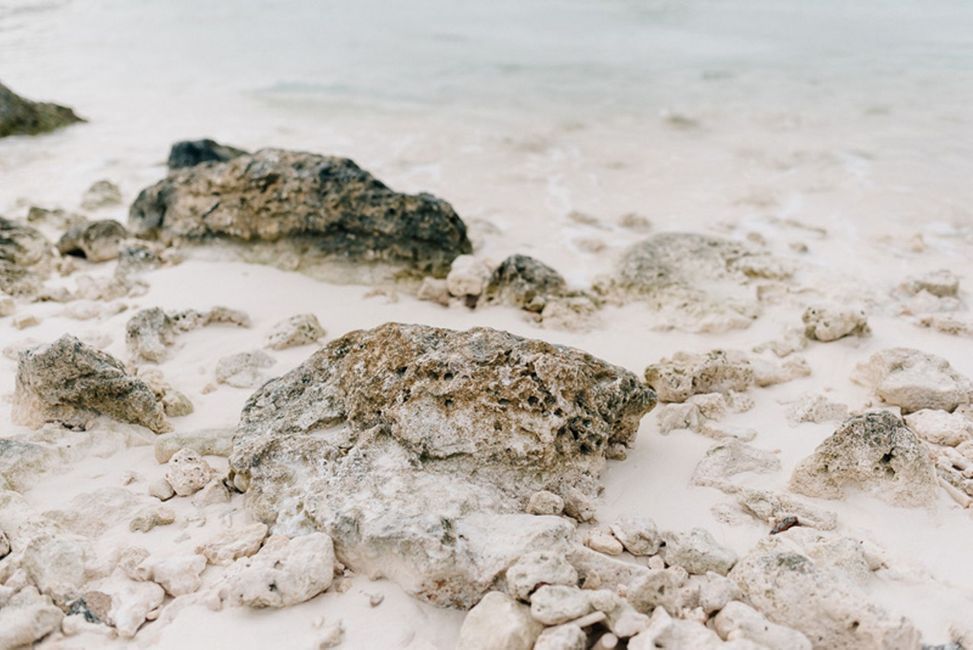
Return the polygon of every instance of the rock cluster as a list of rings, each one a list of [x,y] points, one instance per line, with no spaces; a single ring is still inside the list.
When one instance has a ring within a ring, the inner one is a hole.
[[[127,373],[123,364],[108,354],[95,349],[66,334],[53,343],[28,350],[21,355],[18,363],[13,413],[14,421],[35,428],[46,422],[56,422],[69,427],[87,428],[96,415],[105,415],[121,421],[142,425],[157,433],[168,431],[170,426],[165,416],[163,405],[151,388],[137,377]]]
[[[306,260],[316,256],[360,262],[386,262],[437,275],[445,275],[454,257],[472,251],[465,225],[447,202],[427,194],[410,195],[394,192],[349,159],[267,148],[252,154],[241,155],[226,161],[175,169],[165,179],[143,190],[130,208],[130,225],[137,235],[158,237],[166,241],[221,239],[245,244],[284,242]]]
[[[126,344],[131,358],[135,361],[146,361],[158,363],[164,360],[177,335],[213,324],[229,324],[241,327],[250,327],[250,319],[248,315],[240,311],[218,306],[206,311],[191,310],[167,311],[157,307],[141,310],[130,319],[126,326]]]
[[[84,121],[70,108],[50,103],[29,101],[17,95],[4,85],[0,83],[0,137],[12,135],[32,135],[47,132],[73,123]]]
[[[415,325],[386,324],[373,330],[352,332],[330,343],[292,372],[261,387],[246,404],[234,442],[231,466],[236,487],[246,490],[249,511],[279,532],[321,530],[333,537],[339,558],[357,571],[379,571],[421,597],[442,605],[471,606],[516,557],[534,547],[555,547],[566,542],[573,531],[568,519],[523,514],[533,494],[544,489],[561,498],[568,516],[586,517],[606,456],[632,444],[641,416],[655,404],[654,394],[629,373],[584,353],[483,328],[460,332]]]

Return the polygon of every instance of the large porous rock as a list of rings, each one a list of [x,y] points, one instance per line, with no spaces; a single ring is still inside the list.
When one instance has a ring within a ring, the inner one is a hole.
[[[698,332],[717,332],[746,327],[760,314],[760,306],[753,280],[786,280],[792,273],[781,261],[746,244],[712,236],[690,233],[669,232],[656,235],[631,247],[624,253],[613,275],[598,282],[598,290],[619,300],[637,300],[645,302],[661,317],[660,325]]]
[[[935,500],[937,487],[935,466],[929,457],[926,445],[895,415],[887,411],[875,411],[849,418],[807,458],[795,468],[790,484],[792,490],[806,495],[834,499],[843,498],[846,488],[854,488],[870,492],[894,504],[913,506],[930,504]]]
[[[0,137],[12,135],[31,135],[47,132],[77,122],[84,121],[70,108],[51,103],[30,101],[19,96],[0,82]]]
[[[526,255],[515,254],[505,259],[493,272],[486,284],[483,295],[487,301],[509,304],[528,311],[540,313],[551,298],[565,294],[566,282],[559,272],[539,261]]]
[[[935,355],[908,348],[891,348],[874,354],[865,362],[858,365],[852,378],[859,383],[873,389],[884,402],[900,407],[905,414],[924,409],[937,409],[952,411],[959,405],[969,403],[973,397],[973,382],[953,369],[947,360]]]
[[[147,361],[158,363],[166,359],[168,348],[174,344],[177,335],[212,324],[228,324],[240,327],[250,327],[250,318],[246,313],[224,307],[218,306],[206,311],[193,310],[165,311],[158,307],[149,308],[137,312],[126,324],[126,342],[129,353],[134,361]]]
[[[448,203],[428,194],[409,195],[395,192],[349,159],[267,148],[250,155],[241,155],[226,162],[206,164],[172,171],[167,178],[142,191],[130,209],[130,225],[139,235],[158,235],[163,241],[220,239],[246,243],[287,241],[308,260],[315,256],[361,262],[386,262],[444,276],[455,256],[472,252],[465,225]]]
[[[744,353],[732,350],[714,350],[704,354],[677,352],[670,358],[665,358],[645,369],[645,381],[656,393],[661,402],[684,402],[693,395],[709,393],[727,393],[731,391],[745,391],[756,383],[754,370],[748,356]]]
[[[99,220],[90,222],[85,222],[74,225],[65,232],[57,243],[57,247],[60,254],[81,257],[93,262],[99,262],[117,259],[122,242],[128,237],[128,233],[123,225],[114,220]]]
[[[110,355],[89,346],[70,335],[65,335],[53,343],[31,349],[21,354],[18,365],[14,398],[13,417],[17,423],[36,428],[46,422],[57,422],[73,428],[86,428],[94,417],[103,414],[118,420],[142,425],[157,433],[168,431],[170,426],[165,416],[163,404],[149,386],[139,378],[127,373],[122,363]]]
[[[854,579],[839,567],[831,566],[772,539],[761,543],[750,553],[738,561],[729,575],[738,585],[752,606],[772,622],[802,632],[816,650],[918,650],[920,643],[919,633],[908,620],[892,615],[870,601]]]
[[[42,264],[49,256],[51,245],[41,233],[35,228],[0,217],[0,292],[15,295],[29,295],[39,290],[41,277],[38,271]]]
[[[246,151],[227,145],[222,144],[210,139],[203,139],[190,141],[180,141],[172,144],[167,162],[168,169],[177,169],[194,166],[206,162],[225,162],[239,156],[247,154]]]
[[[598,476],[609,452],[632,444],[642,415],[654,406],[655,395],[630,373],[579,351],[480,327],[462,332],[417,325],[387,324],[369,331],[354,331],[330,343],[292,372],[261,387],[244,406],[230,462],[236,487],[247,490],[248,509],[279,532],[321,529],[333,537],[340,560],[357,571],[382,574],[422,597],[441,605],[471,607],[518,557],[527,552],[568,544],[574,527],[563,517],[522,515],[532,495],[542,489],[563,497],[576,513],[599,490]]]

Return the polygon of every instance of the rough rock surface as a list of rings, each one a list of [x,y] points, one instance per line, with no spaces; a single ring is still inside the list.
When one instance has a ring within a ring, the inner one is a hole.
[[[768,648],[786,648],[790,650],[811,650],[812,645],[805,635],[793,629],[772,623],[754,609],[739,601],[733,601],[724,606],[714,620],[714,628],[722,638],[743,638]]]
[[[121,204],[122,200],[121,192],[118,186],[106,178],[95,182],[86,190],[82,198],[81,207],[86,210],[96,210]]]
[[[563,497],[568,514],[586,511],[585,501],[595,494],[608,449],[632,445],[641,418],[655,403],[655,395],[631,374],[585,353],[480,327],[462,332],[417,325],[386,324],[370,331],[354,331],[324,347],[294,371],[261,387],[244,406],[230,462],[235,486],[247,490],[247,505],[255,517],[274,526],[275,532],[321,529],[333,536],[340,560],[357,571],[377,570],[422,597],[444,605],[471,607],[516,558],[540,544],[553,548],[573,536],[570,522],[558,517],[521,515],[534,492],[544,489]]]
[[[255,351],[237,353],[219,359],[214,370],[214,376],[218,384],[224,384],[238,388],[251,388],[264,381],[265,377],[263,370],[274,365],[275,360],[260,349]]]
[[[204,556],[209,563],[216,565],[226,565],[237,559],[254,555],[260,548],[268,534],[268,528],[265,524],[258,522],[240,529],[232,529],[224,532],[197,548],[196,552]]]
[[[807,458],[794,469],[790,484],[791,490],[811,496],[834,499],[843,497],[846,488],[851,487],[870,492],[894,504],[916,506],[932,503],[936,497],[937,483],[935,467],[929,458],[926,446],[898,417],[887,411],[875,411],[849,418]]]
[[[175,493],[179,496],[190,496],[205,486],[212,477],[214,471],[198,453],[190,449],[181,449],[169,459],[165,476],[166,481],[171,485]]]
[[[326,332],[314,314],[299,314],[277,323],[268,337],[267,344],[271,349],[280,350],[310,344],[325,336]]]
[[[179,141],[172,145],[167,161],[167,165],[170,170],[194,166],[206,162],[224,162],[247,153],[246,151],[230,146],[219,143],[211,139],[203,139],[191,141]]]
[[[459,635],[457,647],[466,650],[531,650],[544,625],[532,619],[529,608],[515,601],[508,596],[500,592],[493,591],[486,594],[475,607],[473,607],[464,619]]]
[[[508,304],[533,312],[541,312],[551,298],[565,293],[566,283],[560,273],[543,263],[529,256],[516,254],[505,259],[493,272],[486,284],[483,295],[487,301]]]
[[[143,190],[130,209],[130,225],[138,235],[156,235],[165,240],[201,240],[216,238],[244,242],[275,242],[286,239],[303,252],[357,261],[380,261],[401,264],[436,275],[445,275],[454,257],[473,251],[464,224],[447,202],[427,194],[411,195],[396,193],[348,159],[266,148],[251,155],[242,155],[227,161],[173,170],[165,179]]]
[[[949,413],[940,410],[924,409],[905,416],[905,421],[909,428],[925,440],[934,444],[955,447],[968,440],[973,439],[973,419],[960,412]]]
[[[704,354],[678,352],[673,355],[647,367],[645,371],[645,381],[656,393],[661,402],[682,402],[694,395],[706,393],[725,393],[731,391],[744,391],[753,386],[755,382],[753,369],[746,353],[730,350],[715,350]]]
[[[69,108],[51,103],[29,101],[17,95],[4,85],[0,83],[0,138],[11,135],[31,135],[47,132],[73,123],[84,121]]]
[[[148,385],[140,379],[127,373],[122,363],[108,354],[95,349],[66,334],[53,343],[28,350],[21,355],[18,365],[14,398],[13,417],[18,423],[35,428],[46,422],[58,422],[70,427],[85,428],[96,415],[103,414],[118,420],[142,425],[157,433],[169,430],[162,403]]]
[[[462,255],[453,260],[450,270],[446,278],[447,290],[450,295],[461,298],[469,296],[476,298],[480,296],[491,276],[493,269],[483,260],[471,255]]]
[[[41,233],[33,227],[25,225],[0,217],[0,291],[12,295],[29,295],[37,292],[40,287],[40,276],[36,271],[48,255],[51,245]]]
[[[59,628],[64,613],[51,602],[50,598],[40,595],[34,587],[24,587],[15,594],[5,603],[0,605],[0,648],[33,647],[34,642],[38,641]]]
[[[860,588],[846,575],[782,545],[763,543],[736,564],[729,575],[739,586],[753,607],[774,623],[792,628],[804,634],[816,650],[879,650],[892,649],[913,650],[919,647],[919,633],[906,619],[893,616],[870,602]]]
[[[864,310],[825,306],[813,306],[807,308],[803,314],[802,318],[805,328],[805,335],[810,339],[825,342],[829,342],[850,336],[865,336],[871,333]]]
[[[220,588],[220,598],[234,605],[245,605],[257,608],[272,607],[277,608],[290,606],[306,601],[324,591],[331,585],[334,575],[334,553],[332,541],[326,534],[316,532],[291,539],[281,536],[270,537],[256,554],[238,560],[228,568]]]
[[[973,397],[973,383],[966,377],[954,370],[947,360],[935,355],[908,348],[891,348],[874,354],[870,359],[857,366],[853,379],[859,383],[873,389],[884,402],[901,407],[904,414],[924,409],[939,409],[951,411],[961,404],[969,403]]]
[[[137,361],[148,361],[158,363],[167,357],[167,348],[174,344],[176,335],[213,324],[230,324],[242,327],[250,327],[250,317],[243,312],[223,307],[215,307],[207,311],[187,310],[167,312],[157,306],[137,312],[126,324],[126,343],[130,356]]]
[[[533,551],[522,556],[507,569],[505,576],[506,589],[509,594],[523,601],[529,601],[532,593],[539,587],[543,585],[553,585],[576,586],[578,582],[578,574],[576,570],[568,561],[563,553],[552,551]]]
[[[688,532],[678,533],[664,533],[665,545],[663,551],[664,558],[667,564],[680,566],[691,574],[704,574],[709,571],[724,575],[730,571],[737,559],[736,553],[718,543],[709,532],[701,528],[694,528]]]
[[[102,262],[117,258],[122,242],[128,237],[128,233],[123,225],[114,220],[100,220],[98,221],[84,222],[74,225],[65,232],[57,243],[58,252],[62,255],[71,255],[84,258],[92,262]]]
[[[692,331],[718,332],[748,326],[759,314],[760,308],[755,289],[751,284],[752,279],[785,280],[792,274],[780,261],[745,244],[707,235],[671,232],[658,234],[632,246],[622,257],[612,277],[601,282],[599,287],[605,294],[647,302],[653,310],[662,314],[666,325]]]

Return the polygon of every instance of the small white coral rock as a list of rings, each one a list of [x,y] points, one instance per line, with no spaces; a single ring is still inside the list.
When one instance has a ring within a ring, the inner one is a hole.
[[[946,359],[910,348],[892,348],[875,353],[869,360],[857,366],[852,378],[856,382],[873,389],[884,402],[900,407],[905,414],[924,409],[939,409],[952,412],[959,405],[970,403],[973,392],[973,383],[966,377],[955,371]]]
[[[492,591],[486,594],[467,614],[461,627],[457,647],[466,650],[531,650],[543,628],[542,624],[533,619],[527,606],[519,603],[501,592]]]
[[[940,445],[955,447],[968,440],[973,439],[973,420],[958,412],[950,413],[941,410],[923,409],[905,416],[905,421],[910,429],[929,442]]]
[[[201,584],[201,575],[207,564],[206,559],[198,555],[166,558],[161,560],[152,561],[150,565],[151,579],[162,586],[168,594],[175,597],[192,593],[198,590]]]
[[[490,265],[483,260],[471,255],[460,255],[454,259],[446,279],[447,290],[454,297],[479,296],[482,292],[493,271]]]
[[[812,644],[804,634],[793,629],[773,623],[754,609],[739,601],[734,601],[727,604],[714,619],[714,628],[723,639],[743,638],[768,648],[787,648],[791,650],[812,650]]]
[[[619,555],[624,551],[624,547],[614,536],[611,531],[603,528],[595,528],[589,532],[585,541],[586,545],[593,550],[610,555]]]
[[[165,599],[165,592],[162,587],[153,582],[138,582],[126,581],[111,591],[112,606],[109,618],[122,638],[132,638],[147,619],[152,611],[162,605]]]
[[[537,638],[532,650],[585,650],[587,646],[587,635],[581,627],[573,624],[566,624],[545,628]]]
[[[201,546],[197,547],[196,552],[202,555],[211,563],[215,565],[226,565],[239,558],[252,556],[259,550],[268,534],[268,528],[266,524],[258,522],[240,529],[234,529],[225,531]]]
[[[867,320],[867,316],[863,310],[825,305],[808,307],[803,314],[802,318],[805,328],[805,335],[810,339],[828,343],[849,336],[867,336],[870,332]]]
[[[524,555],[506,570],[507,591],[513,596],[521,600],[528,601],[535,589],[542,585],[557,585],[576,586],[578,582],[578,572],[568,561],[562,553],[551,551],[534,551]]]
[[[657,553],[662,542],[662,538],[654,522],[648,518],[636,517],[624,517],[619,519],[610,527],[614,536],[629,553],[635,556],[649,556]]]
[[[59,627],[64,615],[62,611],[54,605],[49,597],[40,595],[35,587],[27,586],[11,596],[7,602],[0,605],[0,648],[33,647],[34,642],[39,641]]]
[[[326,332],[314,314],[309,313],[296,315],[278,323],[274,327],[267,340],[267,346],[276,350],[281,350],[293,347],[308,345],[317,341],[325,336]]]
[[[791,489],[805,495],[832,499],[843,498],[846,488],[851,487],[874,493],[881,498],[894,504],[912,506],[927,505],[936,499],[937,481],[935,468],[922,441],[898,417],[887,411],[875,411],[849,418],[808,457],[795,468],[790,481]]]
[[[148,506],[138,511],[129,523],[129,530],[133,532],[142,532],[146,533],[158,526],[168,525],[174,523],[175,519],[175,514],[173,510],[167,507],[159,506]]]
[[[682,402],[694,395],[704,393],[723,393],[731,391],[745,391],[754,385],[755,380],[752,366],[744,353],[732,350],[716,350],[703,354],[680,352],[647,367],[645,371],[645,381],[656,393],[660,402]]]
[[[556,494],[546,490],[541,490],[532,494],[528,503],[527,510],[530,514],[539,515],[560,515],[564,509],[564,502],[562,498]]]
[[[238,388],[253,388],[264,380],[263,370],[272,366],[275,362],[273,358],[261,351],[236,353],[218,360],[214,371],[216,382]]]
[[[327,534],[317,532],[291,539],[280,536],[271,537],[255,555],[237,560],[227,571],[220,592],[222,598],[234,605],[245,605],[257,608],[269,607],[280,608],[304,602],[326,590],[333,582],[335,561],[332,540]]]
[[[177,495],[182,496],[190,496],[204,487],[210,480],[213,474],[213,469],[197,452],[191,449],[183,448],[169,459],[164,479],[170,484]]]
[[[663,552],[666,563],[672,565],[677,565],[683,568],[691,574],[704,574],[709,571],[722,575],[726,575],[737,560],[737,554],[731,550],[717,543],[709,532],[701,528],[693,528],[687,533],[664,533],[665,545]]]
[[[787,412],[788,421],[792,424],[808,422],[819,423],[830,421],[843,420],[848,417],[849,411],[847,405],[831,401],[825,395],[818,393],[805,393],[791,404]]]
[[[434,302],[448,308],[450,302],[450,294],[446,280],[430,277],[425,277],[417,291],[417,298],[423,301]]]
[[[954,298],[958,295],[960,279],[957,275],[946,269],[942,269],[930,272],[908,278],[900,287],[900,291],[910,295],[916,295],[923,291],[940,298]]]
[[[530,603],[530,611],[534,619],[546,625],[557,625],[571,621],[589,613],[592,608],[590,601],[586,592],[576,587],[561,585],[545,585],[538,588],[531,596]]]

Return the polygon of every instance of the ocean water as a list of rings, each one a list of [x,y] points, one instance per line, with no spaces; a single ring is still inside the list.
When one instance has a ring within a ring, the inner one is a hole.
[[[635,211],[661,229],[749,224],[754,230],[781,218],[828,227],[852,242],[863,236],[923,231],[942,238],[968,236],[973,210],[973,4],[965,0],[865,0],[861,2],[778,0],[533,0],[383,2],[167,0],[3,0],[0,4],[0,79],[22,94],[72,104],[90,123],[39,139],[17,138],[0,142],[0,213],[18,214],[28,204],[76,206],[84,187],[101,177],[114,178],[129,196],[164,173],[161,163],[172,140],[209,136],[245,147],[283,146],[350,156],[400,190],[430,190],[451,200],[473,227],[483,250],[500,255],[516,248],[570,266],[579,282],[601,269],[632,236],[613,225],[620,215]],[[593,216],[600,224],[581,224],[567,216],[574,210]]]

